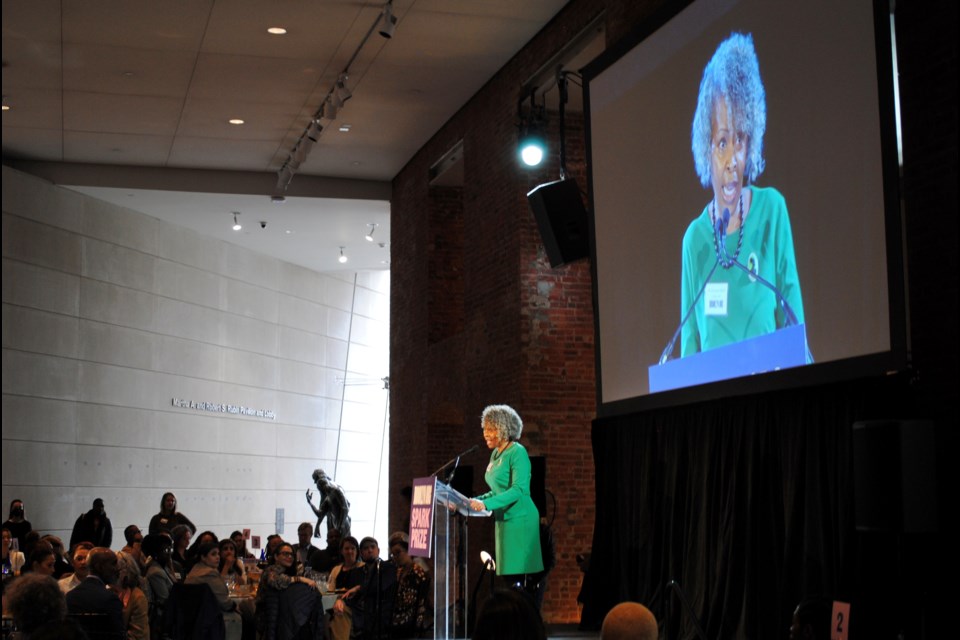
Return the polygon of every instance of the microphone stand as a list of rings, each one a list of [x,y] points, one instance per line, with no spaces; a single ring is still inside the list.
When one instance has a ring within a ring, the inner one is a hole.
[[[446,478],[445,483],[450,484],[459,465],[461,457],[469,454],[478,449],[480,445],[473,445],[473,446],[458,454],[431,474],[431,478],[437,475],[452,464],[454,467],[450,474]]]
[[[667,585],[667,589],[672,589],[680,600],[684,608],[690,616],[696,631],[698,637],[702,640],[708,640],[707,636],[700,622],[694,612],[689,602],[682,591],[679,584],[674,580],[670,580]]]

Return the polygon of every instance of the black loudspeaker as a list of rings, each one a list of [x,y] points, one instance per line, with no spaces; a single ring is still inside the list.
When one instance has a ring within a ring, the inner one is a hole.
[[[531,473],[530,494],[542,518],[547,516],[546,503],[545,477],[546,471],[546,460],[545,456],[530,456],[531,468]]]
[[[574,179],[565,179],[540,185],[527,194],[528,200],[535,217],[551,266],[555,267],[589,256],[588,218],[578,186]]]
[[[926,421],[877,420],[853,423],[854,513],[857,530],[910,533],[935,532],[937,528],[936,445],[934,423]]]

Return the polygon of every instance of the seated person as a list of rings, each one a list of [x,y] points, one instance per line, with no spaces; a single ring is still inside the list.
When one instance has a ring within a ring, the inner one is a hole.
[[[173,543],[173,550],[171,556],[176,573],[176,581],[180,582],[186,574],[188,561],[188,550],[194,532],[186,525],[176,525],[170,533]]]
[[[254,554],[249,551],[246,546],[246,540],[243,533],[238,530],[231,533],[230,538],[234,543],[237,550],[237,555],[240,560],[255,558]]]
[[[5,615],[9,612],[22,638],[38,637],[57,638],[61,640],[73,640],[87,637],[77,625],[66,618],[67,608],[64,596],[53,578],[36,573],[14,579],[4,593]]]
[[[94,549],[90,542],[80,542],[73,547],[70,552],[70,557],[73,573],[66,575],[59,580],[58,583],[63,593],[67,593],[80,584],[88,576],[87,562],[90,550]]]
[[[145,568],[146,562],[146,558],[142,552],[142,547],[143,535],[139,527],[134,524],[130,524],[124,530],[125,545],[121,550],[122,552],[131,555],[143,572]]]
[[[313,525],[308,522],[302,522],[298,528],[298,544],[293,546],[297,555],[297,559],[301,566],[308,568],[313,567],[313,562],[320,551],[317,547],[313,546],[311,540],[314,530]]]
[[[227,640],[240,640],[242,632],[242,621],[237,609],[237,603],[230,599],[226,584],[219,572],[220,558],[219,546],[217,542],[208,541],[201,544],[197,551],[197,560],[185,579],[184,584],[206,584],[212,591],[219,605],[223,615]]]
[[[658,636],[658,626],[655,617],[644,605],[634,602],[623,602],[612,608],[605,617],[601,629],[600,640],[656,640]]]
[[[66,556],[66,550],[62,541],[58,536],[49,534],[42,537],[42,541],[48,543],[53,550],[55,558],[55,565],[53,577],[58,580],[65,575],[73,571],[70,561]]]
[[[2,530],[2,565],[4,574],[11,574],[15,575],[19,574],[25,562],[25,555],[20,551],[12,548],[13,535],[10,529],[4,527]]]
[[[328,528],[326,536],[326,547],[320,550],[315,555],[312,564],[312,570],[329,574],[336,565],[342,563],[342,558],[340,552],[341,534],[336,528]]]
[[[144,539],[142,546],[143,551],[149,558],[145,575],[148,586],[149,617],[152,637],[160,638],[164,610],[172,587],[178,580],[171,556],[173,549],[173,543],[171,537],[167,534],[149,534]]]
[[[56,559],[55,554],[50,544],[40,540],[34,547],[33,551],[30,557],[30,564],[29,571],[35,573],[48,576],[53,577],[55,570]]]
[[[237,556],[236,548],[234,542],[230,539],[225,538],[219,542],[220,559],[219,572],[225,581],[232,582],[237,585],[242,585],[246,584],[246,577],[243,563]]]
[[[276,636],[279,625],[293,625],[295,618],[299,621],[313,616],[315,607],[319,610],[319,593],[315,582],[301,575],[292,545],[281,541],[275,549],[275,563],[267,566],[261,576],[256,598],[256,606],[257,628],[262,637],[271,640]],[[280,612],[281,606],[280,599],[293,585],[303,584],[309,586],[312,590],[309,598],[305,600],[308,611],[294,611],[290,618],[281,619]],[[294,625],[294,632],[299,631],[299,626]]]
[[[192,543],[185,553],[186,563],[183,567],[184,569],[184,575],[188,574],[193,567],[199,560],[199,551],[200,547],[208,543],[219,544],[218,538],[214,532],[208,530],[197,535]]]
[[[342,563],[335,566],[331,572],[328,581],[328,590],[344,594],[337,599],[331,614],[329,629],[332,640],[348,640],[351,636],[354,615],[353,608],[359,605],[360,600],[354,588],[359,586],[363,581],[363,562],[358,560],[359,552],[359,544],[355,537],[347,536],[341,540],[340,553],[343,559]]]
[[[106,621],[100,629],[114,634],[118,637],[124,637],[125,629],[122,613],[123,606],[116,594],[107,589],[107,585],[112,585],[117,582],[119,575],[117,556],[113,551],[100,547],[96,547],[90,551],[87,563],[88,575],[79,585],[66,594],[67,613],[74,614],[90,613],[95,614],[106,614]]]
[[[403,538],[391,536],[390,556],[397,566],[397,588],[394,600],[393,613],[391,624],[391,638],[408,638],[421,637],[422,632],[432,627],[432,609],[428,604],[430,589],[430,582],[427,572],[409,556],[409,543]]]
[[[121,551],[117,555],[118,559],[119,575],[116,592],[121,601],[123,608],[123,619],[127,635],[127,640],[149,640],[150,635],[149,618],[149,604],[146,596],[141,586],[143,582],[140,565],[132,555]]]

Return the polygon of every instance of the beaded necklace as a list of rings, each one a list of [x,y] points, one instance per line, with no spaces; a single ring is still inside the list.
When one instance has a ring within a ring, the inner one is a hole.
[[[738,215],[739,219],[738,240],[737,248],[733,257],[728,260],[724,260],[721,253],[718,241],[718,234],[714,232],[713,236],[715,252],[721,265],[725,269],[730,269],[738,259],[742,247],[744,223],[743,213],[742,190],[739,198]],[[711,202],[711,219],[715,229],[716,221],[716,211],[715,200]]]

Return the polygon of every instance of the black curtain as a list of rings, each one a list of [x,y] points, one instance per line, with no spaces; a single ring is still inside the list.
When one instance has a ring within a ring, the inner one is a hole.
[[[659,619],[662,638],[696,638],[692,620],[666,586],[671,579],[679,584],[710,638],[786,638],[793,610],[805,596],[818,595],[851,602],[851,637],[894,637],[899,627],[916,627],[919,614],[904,606],[904,564],[927,563],[940,538],[858,532],[854,520],[852,424],[858,420],[916,417],[917,407],[908,383],[902,376],[758,395],[737,397],[595,421],[592,433],[596,478],[596,518],[592,554],[582,590],[582,627],[597,628],[609,608],[626,599],[645,603]],[[883,622],[873,622],[889,605],[904,613],[885,616]],[[860,615],[859,634],[852,633]],[[886,570],[872,571],[880,562]]]

